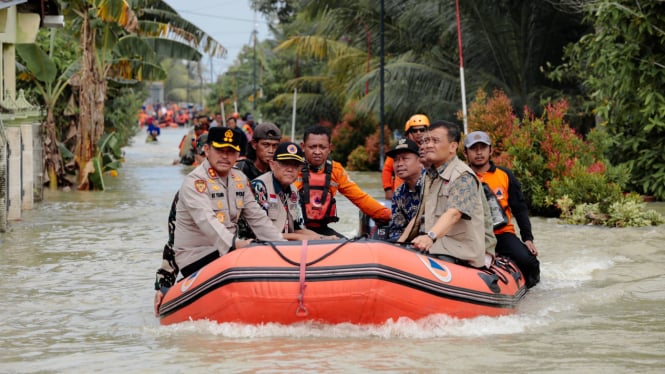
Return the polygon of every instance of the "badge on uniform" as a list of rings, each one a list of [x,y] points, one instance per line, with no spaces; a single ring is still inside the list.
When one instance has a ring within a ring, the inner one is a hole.
[[[240,183],[239,184],[238,182],[237,187],[239,190],[243,190],[244,188],[244,184]]]
[[[217,220],[221,223],[224,223],[225,219],[225,216],[223,212],[218,212],[216,215]]]
[[[270,194],[269,197],[269,206],[274,207],[276,207],[278,202],[278,199],[276,194]]]
[[[194,182],[195,188],[199,193],[203,193],[206,191],[207,187],[207,185],[205,181],[200,179]]]
[[[217,207],[218,209],[222,209],[223,208],[223,204],[222,201],[218,201],[217,203]]]
[[[268,192],[266,187],[262,180],[255,180],[253,181],[252,182],[252,187],[254,191],[255,198],[259,204],[260,205],[265,207],[268,201]]]
[[[212,187],[212,189],[216,191],[220,190],[220,187],[216,184],[215,183]]]
[[[217,174],[215,170],[212,167],[208,169],[208,175],[212,178],[217,178]]]

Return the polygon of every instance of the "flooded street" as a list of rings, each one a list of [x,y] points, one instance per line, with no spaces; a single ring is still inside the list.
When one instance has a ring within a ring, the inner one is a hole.
[[[145,144],[143,132],[136,137],[133,145],[126,149],[126,161],[117,178],[106,177],[106,192],[77,192],[45,191],[44,202],[37,204],[34,210],[23,212],[22,221],[11,222],[7,233],[0,233],[1,274],[0,373],[101,373],[316,372],[379,372],[616,373],[662,373],[665,366],[665,226],[621,229],[558,224],[556,219],[532,218],[533,229],[541,263],[541,283],[528,293],[514,316],[457,320],[438,315],[419,321],[400,320],[373,327],[348,325],[326,326],[313,324],[292,326],[219,324],[203,321],[161,326],[152,311],[154,274],[161,261],[162,248],[167,238],[166,222],[171,201],[189,168],[171,164],[177,155],[177,146],[184,133],[184,129],[163,129],[159,144]],[[338,231],[352,237],[357,231],[359,211],[344,198],[340,198]],[[354,180],[375,197],[382,197],[380,173],[351,173]],[[649,206],[665,213],[664,203],[654,203]]]

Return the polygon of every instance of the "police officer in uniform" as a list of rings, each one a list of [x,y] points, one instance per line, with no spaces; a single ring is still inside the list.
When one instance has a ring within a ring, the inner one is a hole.
[[[284,142],[279,144],[272,158],[269,162],[270,170],[252,181],[251,185],[258,203],[262,206],[277,229],[281,230],[285,239],[292,240],[315,240],[324,238],[315,232],[306,228],[299,201],[298,191],[294,183],[300,170],[305,162],[303,151],[297,144],[290,142]]]
[[[174,248],[177,262],[184,277],[188,276],[209,262],[235,248],[241,248],[249,244],[248,240],[237,239],[236,232],[238,218],[243,217],[255,231],[258,239],[272,241],[284,240],[281,234],[272,226],[266,214],[256,202],[245,175],[240,171],[233,168],[240,151],[242,134],[231,129],[218,127],[209,132],[205,148],[206,160],[186,177],[181,187],[179,200],[176,207],[176,222]]]
[[[280,241],[285,240],[255,199],[246,177],[240,170],[232,169],[239,155],[244,135],[239,130],[220,127],[210,128],[204,150],[207,159],[186,176],[180,189],[176,209],[175,235],[173,248],[175,253],[175,263],[184,277],[191,275],[210,262],[234,249],[245,247],[252,241],[237,237],[237,223],[241,217],[245,219],[259,239],[269,241]],[[157,291],[155,298],[155,310],[158,310],[163,295],[162,291]]]

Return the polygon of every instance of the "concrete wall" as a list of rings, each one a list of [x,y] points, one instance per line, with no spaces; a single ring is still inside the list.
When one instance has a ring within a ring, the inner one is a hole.
[[[21,219],[21,210],[32,209],[35,201],[40,201],[42,192],[42,142],[39,129],[42,115],[38,109],[27,102],[21,93],[16,93],[15,43],[33,43],[39,29],[40,14],[18,13],[15,6],[0,9],[0,106],[5,110],[0,115],[0,232],[5,232],[9,221]]]
[[[6,136],[6,131],[0,122],[0,232],[5,232],[7,228],[7,212],[8,208],[7,201],[8,180],[7,169],[7,152],[8,148]]]

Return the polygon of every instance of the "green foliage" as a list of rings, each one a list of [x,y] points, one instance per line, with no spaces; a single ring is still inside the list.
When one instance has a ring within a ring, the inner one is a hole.
[[[121,146],[126,146],[139,129],[137,125],[137,116],[142,104],[148,96],[148,92],[143,84],[137,84],[133,86],[129,86],[116,84],[110,84],[107,96],[107,104],[105,110],[105,133],[116,133],[117,141]]]
[[[50,83],[55,80],[57,72],[56,64],[48,56],[38,45],[34,43],[28,44],[18,44],[15,46],[17,54],[26,62],[28,71],[34,74],[35,78],[40,81]]]
[[[665,223],[665,218],[655,210],[647,208],[646,203],[642,200],[641,196],[635,193],[631,193],[621,197],[602,208],[603,204],[596,203],[574,204],[572,199],[567,196],[563,196],[557,200],[557,204],[561,209],[562,212],[561,217],[565,223],[574,224],[588,224],[601,225],[613,227],[631,227],[654,226]]]
[[[124,155],[122,149],[123,145],[119,135],[114,132],[112,133],[106,133],[101,137],[97,147],[97,153],[91,160],[93,169],[88,176],[90,182],[94,184],[98,190],[105,190],[104,173],[110,172],[117,176],[117,171],[121,166],[124,161]]]
[[[332,154],[333,159],[346,165],[351,154],[357,148],[362,146],[364,150],[367,146],[366,141],[368,137],[377,131],[377,123],[371,118],[360,113],[356,115],[347,114],[340,123],[335,126],[332,132],[333,149]],[[371,155],[367,155],[366,163],[361,162],[355,165],[353,170],[369,170],[372,163]],[[375,166],[372,170],[378,170]]]
[[[370,166],[369,156],[364,146],[361,145],[354,149],[349,156],[347,162],[347,166],[349,170],[368,170]]]
[[[490,98],[483,91],[479,91],[474,102],[469,107],[469,124],[472,129],[487,131],[493,139],[493,160],[498,164],[511,168],[522,184],[525,195],[532,211],[537,214],[548,215],[558,213],[568,222],[618,225],[635,225],[641,222],[638,217],[629,222],[625,216],[631,205],[629,198],[624,198],[622,193],[630,178],[630,170],[624,165],[614,166],[603,156],[611,144],[610,136],[606,131],[593,129],[585,140],[572,130],[565,119],[567,114],[567,103],[563,100],[546,105],[544,114],[535,117],[526,107],[524,117],[518,122],[506,94],[496,90]]]
[[[599,170],[594,172],[590,172],[589,168],[585,168],[580,164],[576,164],[572,169],[569,175],[551,181],[549,192],[547,199],[548,202],[556,201],[564,196],[568,197],[576,204],[583,204],[589,202],[596,202],[602,211],[607,211],[610,204],[619,199],[622,195],[621,187],[617,183],[613,183],[608,180],[608,176],[599,164],[591,165]]]
[[[576,43],[566,48],[564,64],[557,68],[551,77],[560,79],[574,77],[583,83],[588,100],[593,104],[595,114],[611,136],[613,143],[608,153],[613,164],[624,165],[631,170],[630,188],[642,193],[655,195],[659,199],[665,199],[665,153],[661,151],[665,146],[665,72],[662,63],[665,59],[665,5],[662,1],[597,0],[587,4],[586,22],[593,27],[595,32],[584,36]]]

